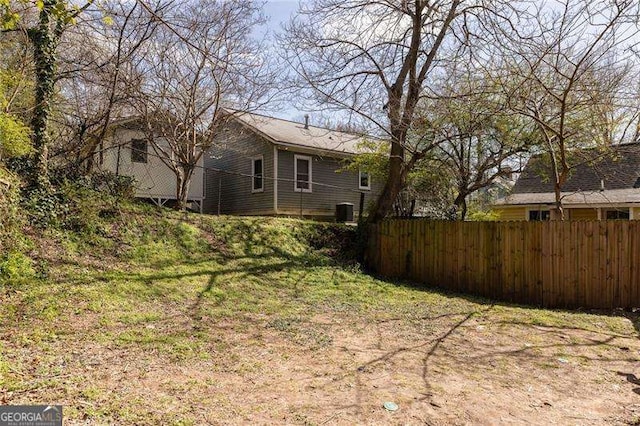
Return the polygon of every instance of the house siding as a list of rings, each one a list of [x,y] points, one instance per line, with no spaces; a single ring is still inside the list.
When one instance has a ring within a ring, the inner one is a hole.
[[[147,163],[131,162],[131,146],[128,142],[134,139],[145,139],[145,133],[139,130],[123,128],[119,128],[114,130],[110,138],[105,141],[106,146],[103,155],[102,162],[99,166],[100,170],[109,171],[124,176],[131,176],[135,181],[135,196],[141,198],[152,198],[175,199],[176,195],[176,177],[174,173],[167,165],[163,163],[150,144],[147,147]],[[203,198],[203,171],[202,166],[202,159],[193,173],[189,194],[189,200],[199,200]]]
[[[593,208],[573,208],[571,209],[566,209],[569,214],[569,219],[574,220],[598,220],[598,214],[597,209]]]
[[[280,180],[278,187],[278,213],[286,215],[331,216],[335,215],[335,206],[339,203],[352,203],[354,207],[354,216],[358,214],[360,201],[359,178],[358,172],[342,170],[345,165],[344,160],[278,148],[278,176]],[[295,192],[294,187],[294,155],[301,155],[311,157],[312,167],[312,192]],[[362,190],[365,194],[365,211],[380,191],[380,183],[372,178],[371,185],[371,190]]]
[[[526,207],[516,207],[512,208],[504,207],[494,208],[495,212],[499,214],[499,220],[504,221],[516,221],[527,220],[527,214]]]
[[[272,144],[254,133],[235,123],[230,123],[226,128],[222,130],[214,146],[205,155],[204,163],[206,170],[205,176],[206,198],[204,204],[204,212],[214,214],[218,213],[218,200],[220,204],[220,213],[225,214],[265,215],[274,214],[273,189],[273,167],[273,151]],[[259,155],[263,155],[263,192],[252,192],[252,158]],[[216,170],[230,171],[230,173],[221,172]]]
[[[538,208],[538,206],[510,207],[497,207],[493,210],[500,215],[498,219],[502,221],[523,220],[528,220],[527,208],[534,210]],[[565,207],[565,212],[568,220],[598,220],[598,210],[603,210],[614,208],[612,207],[601,208],[591,207],[588,208],[584,207],[572,208],[574,207]],[[633,207],[629,209],[632,214],[632,219],[636,220],[640,219],[640,207]]]

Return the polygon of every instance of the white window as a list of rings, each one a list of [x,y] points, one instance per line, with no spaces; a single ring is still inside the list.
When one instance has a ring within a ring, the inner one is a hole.
[[[298,155],[294,155],[294,191],[299,192],[312,192],[312,161],[311,157],[307,156]]]
[[[252,158],[252,192],[263,192],[264,188],[263,171],[263,167],[264,163],[262,155]]]
[[[371,185],[369,173],[365,171],[359,170],[359,189],[367,190],[371,190]]]

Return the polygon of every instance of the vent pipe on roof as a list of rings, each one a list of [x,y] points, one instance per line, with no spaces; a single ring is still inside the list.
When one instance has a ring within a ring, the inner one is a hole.
[[[309,129],[309,114],[305,114],[304,117],[305,121],[304,126],[305,129]]]
[[[600,191],[604,191],[605,190],[605,186],[604,179],[601,179],[600,186]]]

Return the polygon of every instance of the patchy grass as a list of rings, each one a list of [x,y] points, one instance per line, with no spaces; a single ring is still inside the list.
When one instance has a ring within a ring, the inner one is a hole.
[[[68,424],[187,424],[288,423],[294,424],[413,423],[476,423],[501,418],[504,422],[557,423],[625,423],[640,414],[637,398],[640,350],[632,315],[553,311],[495,304],[490,301],[437,292],[404,283],[383,281],[367,275],[351,262],[354,237],[350,228],[289,219],[217,217],[173,213],[141,205],[123,205],[114,213],[93,216],[96,221],[87,232],[49,231],[40,236],[32,231],[33,249],[26,260],[32,272],[0,281],[0,403],[63,403]],[[389,399],[402,407],[397,413],[387,413],[380,406]],[[578,412],[586,419],[572,418]]]

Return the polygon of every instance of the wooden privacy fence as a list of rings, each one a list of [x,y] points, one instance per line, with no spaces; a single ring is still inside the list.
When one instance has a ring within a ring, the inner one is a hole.
[[[389,220],[374,226],[370,235],[368,258],[369,266],[381,275],[392,278],[402,278],[455,291],[523,304],[562,308],[623,308],[640,307],[640,221],[460,222],[409,220]]]

